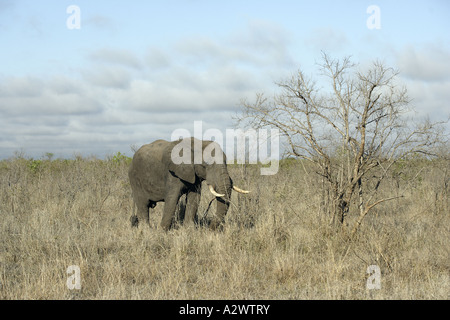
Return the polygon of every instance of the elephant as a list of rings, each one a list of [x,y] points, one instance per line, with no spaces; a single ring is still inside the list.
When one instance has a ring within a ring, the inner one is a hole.
[[[225,154],[216,142],[200,140],[193,138],[185,138],[177,141],[158,140],[142,146],[134,155],[128,172],[134,203],[131,220],[132,226],[137,226],[142,219],[149,225],[149,209],[155,207],[158,202],[164,202],[163,214],[160,225],[166,231],[172,227],[175,216],[176,208],[181,196],[186,194],[184,221],[185,224],[194,224],[198,222],[197,211],[201,196],[201,184],[205,180],[210,191],[216,198],[217,202],[216,215],[208,225],[213,230],[223,225],[226,214],[229,208],[232,190],[242,193],[249,193],[249,191],[241,189],[233,185],[233,182],[228,173]]]

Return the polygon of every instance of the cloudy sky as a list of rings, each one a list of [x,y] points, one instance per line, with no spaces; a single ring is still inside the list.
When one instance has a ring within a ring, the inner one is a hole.
[[[203,127],[224,130],[234,126],[232,118],[239,110],[239,101],[244,98],[253,99],[256,92],[274,93],[277,89],[274,82],[287,77],[300,68],[314,75],[322,50],[337,58],[351,55],[353,61],[365,65],[376,58],[400,70],[402,80],[407,87],[418,115],[437,120],[448,116],[450,96],[450,1],[314,1],[214,0],[154,1],[132,0],[126,1],[0,0],[0,159],[12,156],[15,151],[24,151],[26,155],[38,158],[51,151],[57,157],[71,157],[75,154],[103,156],[119,152],[132,155],[131,146],[138,146],[160,138],[169,139],[175,129],[183,128],[193,131],[193,121],[203,121]],[[374,12],[367,9],[374,4],[379,10],[378,20],[372,20]],[[76,11],[68,10],[72,4],[81,10],[78,21]],[[379,21],[379,28],[368,28],[367,21],[371,25]]]

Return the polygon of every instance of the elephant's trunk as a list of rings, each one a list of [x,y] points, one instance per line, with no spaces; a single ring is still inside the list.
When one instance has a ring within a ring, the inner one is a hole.
[[[216,211],[216,217],[211,221],[210,228],[215,229],[221,225],[224,221],[226,215],[229,208],[231,198],[232,186],[232,181],[228,173],[226,165],[224,164],[217,168],[218,170],[216,171],[217,175],[214,180],[210,181],[209,182],[207,177],[207,183],[213,188],[216,193],[217,200]]]

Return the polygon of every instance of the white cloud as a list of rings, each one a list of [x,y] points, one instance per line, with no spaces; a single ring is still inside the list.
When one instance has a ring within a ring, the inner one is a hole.
[[[418,116],[427,117],[434,121],[439,121],[447,119],[450,114],[450,110],[448,101],[450,101],[450,66],[448,62],[450,61],[450,49],[442,45],[435,43],[430,43],[426,46],[420,47],[407,46],[396,52],[396,63],[400,71],[400,77],[404,82],[408,90],[408,94],[412,99],[411,104]]]
[[[170,139],[171,131],[180,128],[190,129],[195,121],[201,120],[213,127],[223,130],[232,126],[231,116],[235,114],[239,100],[273,85],[273,70],[288,68],[292,61],[288,48],[289,44],[283,30],[275,25],[261,21],[250,23],[247,28],[220,38],[195,37],[170,44],[165,48],[148,47],[146,51],[141,53],[119,48],[105,48],[95,49],[86,56],[87,67],[79,67],[69,76],[57,73],[50,76],[40,76],[4,77],[0,79],[0,158],[11,156],[13,151],[23,149],[32,156],[38,157],[47,152],[53,152],[57,156],[72,156],[74,152],[101,156],[119,151],[130,153],[130,145],[139,145],[160,138]]]
[[[122,67],[118,66],[98,66],[95,68],[85,69],[81,70],[81,74],[84,80],[91,85],[108,88],[124,88],[128,87],[130,82],[132,78],[132,74],[126,69]]]
[[[434,81],[446,81],[450,80],[450,50],[441,45],[429,44],[428,46],[421,48],[410,46],[404,47],[401,51],[397,53],[397,64],[404,77],[405,76],[413,80]]]
[[[27,76],[23,77],[6,77],[0,81],[0,97],[16,97],[18,96],[26,98],[27,97],[33,97],[37,96],[42,92],[43,88],[43,81],[36,77]]]
[[[306,39],[305,44],[312,46],[316,50],[328,52],[336,52],[348,47],[349,41],[344,33],[338,29],[329,27],[324,27],[322,28],[318,28],[313,30],[310,36]]]
[[[277,24],[263,20],[251,20],[244,29],[235,32],[231,37],[229,43],[239,49],[237,56],[245,62],[255,64],[259,67],[267,67],[268,64],[279,68],[292,67],[293,61],[288,49],[290,44],[290,40],[288,31]]]
[[[150,47],[147,52],[145,59],[146,64],[151,70],[155,70],[163,69],[169,67],[171,63],[169,54],[160,49],[156,47]]]
[[[33,118],[37,116],[50,115],[72,115],[97,113],[101,108],[101,101],[98,101],[95,96],[84,88],[83,84],[79,83],[78,91],[72,92],[66,88],[66,91],[52,80],[47,81],[36,78],[25,77],[21,78],[7,78],[0,82],[0,111],[3,116],[2,119],[7,120],[7,116],[21,116],[25,118],[29,117],[31,125],[33,122]]]
[[[88,16],[86,19],[84,16],[84,12],[82,12],[83,17],[82,20],[82,28],[85,29],[96,29],[100,31],[107,31],[111,34],[116,34],[118,29],[118,28],[117,24],[115,20],[107,16],[98,14],[92,16]]]
[[[138,69],[142,67],[142,63],[141,62],[134,53],[125,49],[121,49],[104,48],[97,50],[93,51],[89,56],[90,59],[97,63],[107,63],[115,65],[120,65],[126,67]]]
[[[435,82],[413,81],[405,78],[405,83],[408,90],[408,94],[412,100],[410,104],[417,116],[422,117],[428,117],[433,121],[441,121],[447,119],[450,115],[450,106],[449,108],[450,94],[448,88],[450,88],[450,81],[444,82]]]

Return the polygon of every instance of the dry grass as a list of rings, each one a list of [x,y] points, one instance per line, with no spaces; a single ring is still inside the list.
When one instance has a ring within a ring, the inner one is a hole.
[[[254,191],[247,197],[235,194],[223,232],[215,232],[202,228],[177,228],[166,233],[157,228],[161,215],[162,203],[154,209],[151,216],[152,228],[131,229],[129,221],[132,206],[127,175],[127,164],[122,161],[104,161],[80,158],[76,160],[33,161],[24,159],[14,159],[0,162],[0,299],[374,299],[449,299],[449,237],[448,186],[441,172],[448,163],[430,165],[421,172],[421,181],[412,185],[397,178],[386,183],[385,192],[401,192],[406,197],[379,205],[367,218],[350,246],[343,231],[334,229],[328,225],[330,219],[322,213],[319,179],[313,174],[306,174],[300,166],[289,162],[276,176],[260,176],[256,168],[232,167],[230,171],[237,185]],[[378,265],[381,271],[381,290],[368,290],[366,269],[369,265]],[[81,272],[81,290],[69,290],[66,284],[69,275],[65,272],[70,265],[79,265]],[[200,211],[202,216],[210,199],[204,191]]]

